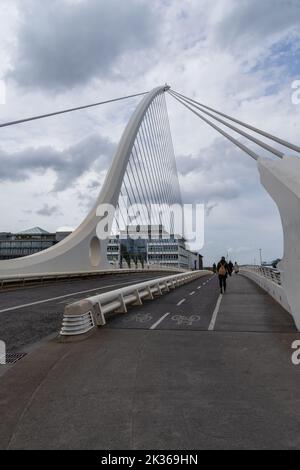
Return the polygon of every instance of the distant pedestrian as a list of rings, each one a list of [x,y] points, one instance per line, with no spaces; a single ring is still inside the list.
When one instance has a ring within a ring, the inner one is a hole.
[[[220,290],[221,294],[225,293],[226,291],[226,282],[228,271],[228,265],[226,261],[224,255],[219,262],[217,266],[217,270],[219,279]]]
[[[213,272],[215,275],[217,271],[217,267],[215,262],[213,265]]]
[[[229,261],[228,266],[228,272],[229,276],[231,276],[233,271],[233,266],[234,268],[232,261]]]
[[[237,262],[235,262],[234,267],[234,271],[236,275],[239,273],[239,266]]]

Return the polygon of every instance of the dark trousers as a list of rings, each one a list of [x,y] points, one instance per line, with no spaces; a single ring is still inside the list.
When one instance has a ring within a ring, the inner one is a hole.
[[[222,287],[223,288],[225,292],[226,288],[226,277],[228,276],[224,275],[219,275],[219,283],[221,291],[222,291]]]

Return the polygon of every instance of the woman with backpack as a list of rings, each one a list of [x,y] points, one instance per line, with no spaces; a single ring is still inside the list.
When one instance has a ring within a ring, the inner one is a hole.
[[[219,262],[217,266],[217,270],[219,279],[220,290],[221,294],[225,293],[226,291],[226,282],[228,270],[228,265],[226,261],[224,255]]]

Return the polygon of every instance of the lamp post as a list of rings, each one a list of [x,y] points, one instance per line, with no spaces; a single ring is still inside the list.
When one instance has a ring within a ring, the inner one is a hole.
[[[259,249],[260,255],[260,264],[262,267],[262,249],[261,248]]]

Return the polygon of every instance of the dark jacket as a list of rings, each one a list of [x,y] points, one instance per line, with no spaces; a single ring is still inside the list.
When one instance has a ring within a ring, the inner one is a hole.
[[[217,266],[217,271],[219,274],[219,270],[222,265],[225,267],[226,271],[225,277],[226,275],[227,277],[228,269],[228,265],[226,261],[224,260],[220,260]]]

